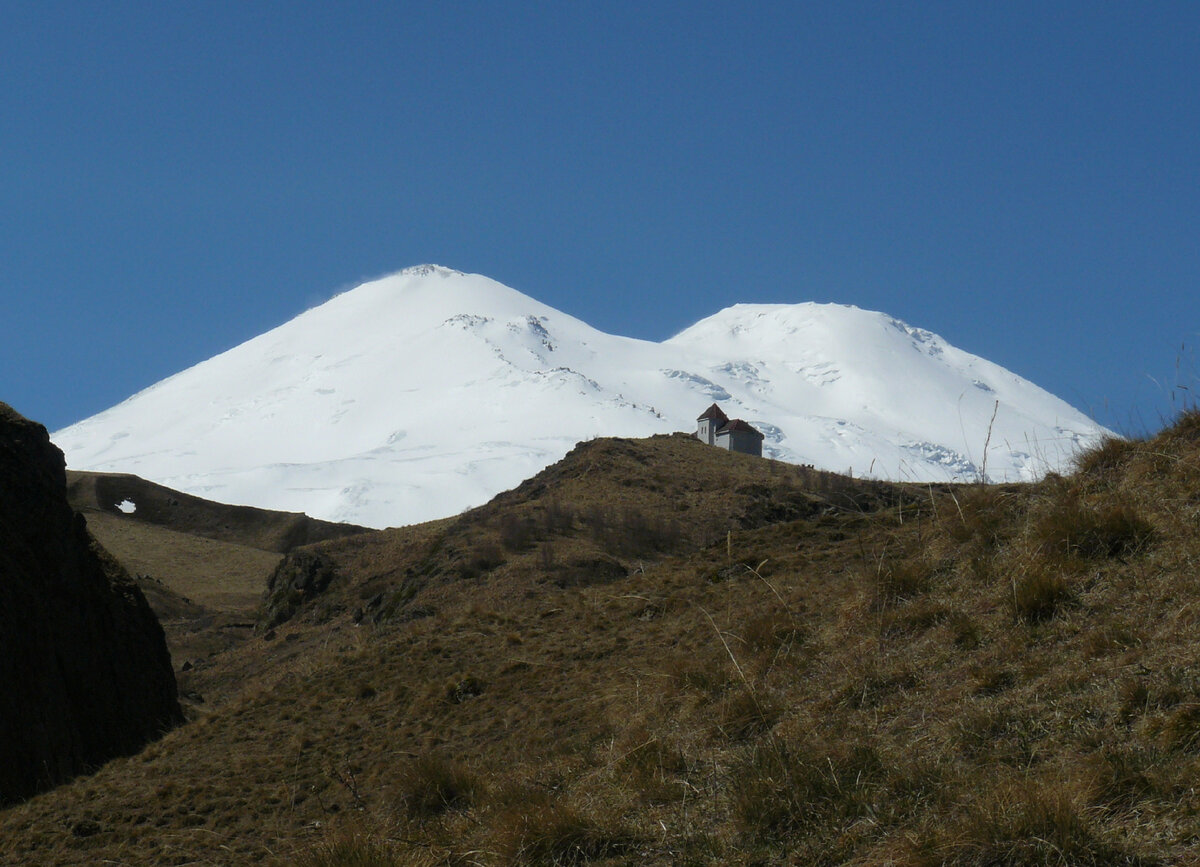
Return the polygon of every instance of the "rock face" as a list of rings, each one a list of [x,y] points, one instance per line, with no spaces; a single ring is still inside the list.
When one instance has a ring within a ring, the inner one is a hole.
[[[0,805],[21,799],[138,748],[182,720],[173,673],[162,630],[134,581],[89,536],[84,519],[67,504],[64,459],[44,429],[0,402]]]
[[[289,620],[304,603],[323,593],[336,576],[336,572],[332,564],[318,554],[307,551],[296,551],[286,556],[270,576],[264,596],[264,610],[259,624],[261,629],[270,629]]]

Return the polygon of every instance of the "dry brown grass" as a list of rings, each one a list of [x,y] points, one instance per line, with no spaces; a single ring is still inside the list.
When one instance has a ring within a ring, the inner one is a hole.
[[[218,541],[96,511],[86,514],[89,531],[134,575],[146,575],[162,581],[174,592],[214,611],[248,613],[254,610],[262,596],[264,580],[280,559],[280,554],[243,545]]]
[[[1106,456],[1081,459],[1079,474],[1025,487],[896,490],[837,481],[663,437],[643,442],[600,441],[484,509],[447,522],[317,545],[345,577],[267,640],[260,636],[213,658],[204,675],[217,696],[187,725],[133,757],[0,814],[0,862],[16,864],[136,863],[487,864],[1175,864],[1200,858],[1200,812],[1193,791],[1200,772],[1200,435],[1192,416],[1152,440],[1103,446]],[[600,505],[672,518],[682,531],[664,550],[607,550],[587,517]],[[465,577],[459,566],[490,540],[504,560]],[[528,541],[505,543],[503,515],[508,508],[531,519]],[[581,564],[579,580],[561,580],[569,563]],[[603,574],[610,560],[625,574]]]

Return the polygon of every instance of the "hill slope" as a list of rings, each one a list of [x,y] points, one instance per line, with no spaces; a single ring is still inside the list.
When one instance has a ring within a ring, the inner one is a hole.
[[[1149,442],[1111,441],[1082,457],[1080,473],[1035,484],[937,488],[870,485],[705,448],[682,437],[591,442],[485,508],[432,524],[322,543],[302,550],[330,573],[321,592],[292,599],[288,616],[243,647],[217,657],[203,677],[236,685],[196,720],[139,755],[0,815],[0,849],[7,863],[73,864],[81,861],[335,864],[358,858],[398,864],[1190,864],[1200,853],[1200,814],[1191,790],[1200,767],[1200,652],[1195,564],[1200,557],[1200,417],[1192,413]],[[91,836],[74,836],[63,816],[91,821]]]
[[[177,676],[193,681],[180,668],[208,667],[211,655],[240,644],[248,637],[266,582],[284,554],[306,544],[363,533],[365,528],[319,521],[302,514],[273,512],[261,509],[217,503],[179,492],[131,475],[68,471],[66,494],[71,507],[85,517],[89,531],[135,580],[163,627]],[[185,691],[193,701],[197,692],[190,687]]]
[[[151,387],[120,405],[55,434],[73,469],[130,473],[204,497],[374,526],[400,525],[454,514],[526,479],[587,438],[695,430],[695,418],[716,399],[731,416],[747,419],[766,435],[765,453],[782,460],[895,480],[1029,480],[1062,466],[1079,447],[1096,441],[1103,431],[1067,404],[1015,375],[883,314],[837,305],[736,305],[659,344],[607,334],[485,277],[426,266],[364,284],[260,336]]]

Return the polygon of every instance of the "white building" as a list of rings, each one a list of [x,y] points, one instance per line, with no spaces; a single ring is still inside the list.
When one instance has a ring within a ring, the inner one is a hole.
[[[715,402],[697,420],[697,428],[696,437],[707,444],[738,452],[761,457],[764,435],[746,422],[740,419],[729,419]]]

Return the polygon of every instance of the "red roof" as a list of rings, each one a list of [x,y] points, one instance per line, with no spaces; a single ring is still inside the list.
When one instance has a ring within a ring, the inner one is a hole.
[[[697,418],[697,421],[708,419],[717,419],[723,424],[728,421],[728,417],[719,407],[716,403],[713,403],[704,413]]]
[[[717,431],[717,435],[719,435],[737,430],[751,433],[761,438],[765,439],[764,435],[748,423],[740,419],[729,420]]]

